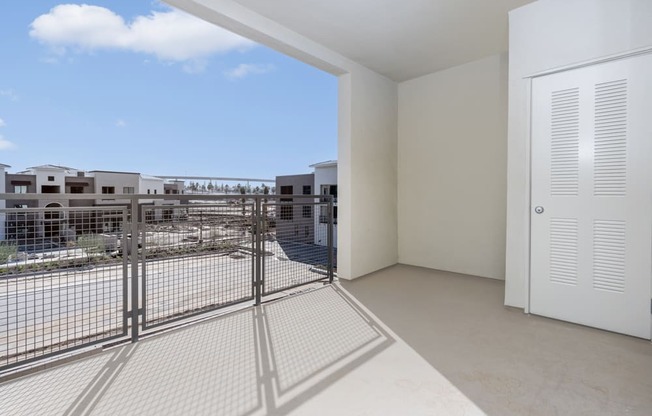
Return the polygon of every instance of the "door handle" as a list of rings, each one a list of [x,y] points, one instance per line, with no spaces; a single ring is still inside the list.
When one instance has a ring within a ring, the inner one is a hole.
[[[538,214],[542,214],[544,212],[544,208],[541,206],[537,206],[536,208],[535,206],[534,212]]]

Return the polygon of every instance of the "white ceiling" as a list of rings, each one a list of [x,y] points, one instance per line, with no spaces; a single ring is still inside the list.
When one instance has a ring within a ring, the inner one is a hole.
[[[507,50],[508,11],[534,1],[530,0],[234,0],[242,5],[291,29],[363,65],[396,81],[402,81],[499,53]]]

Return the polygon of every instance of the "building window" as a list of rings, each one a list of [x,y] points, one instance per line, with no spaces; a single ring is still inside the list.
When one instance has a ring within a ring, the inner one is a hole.
[[[27,208],[29,207],[25,204],[17,204],[16,203],[15,208]]]
[[[150,194],[151,192],[151,191],[149,188],[147,191],[147,194]]]
[[[52,185],[42,185],[41,189],[41,193],[60,193],[60,186]]]
[[[19,194],[26,194],[28,189],[27,185],[14,185],[14,193]]]
[[[283,195],[292,195],[293,193],[293,186],[289,185],[290,186],[281,186],[281,192],[279,192]]]
[[[70,193],[73,194],[82,194],[84,193],[84,189],[83,186],[71,186],[70,189]]]
[[[283,202],[291,202],[292,200],[293,199],[283,198],[281,199],[280,214],[280,219],[283,220],[293,220],[293,211],[294,207],[293,205],[283,204]]]
[[[303,195],[310,195],[312,192],[312,187],[309,185],[304,185],[303,188]]]
[[[55,177],[53,176],[48,176],[48,181],[52,182],[55,181]]]
[[[155,189],[154,192],[154,194],[157,194],[157,189]]]
[[[115,187],[113,186],[103,186],[102,189],[102,194],[115,194]]]
[[[303,206],[302,209],[302,214],[303,218],[311,218],[312,216],[312,206]]]
[[[328,207],[326,206],[321,206],[320,209],[319,222],[322,223],[328,223]],[[333,224],[337,224],[337,206],[333,206]]]
[[[123,187],[123,194],[134,194],[135,192],[135,188],[133,187]]]
[[[310,230],[309,226],[305,226],[305,237],[309,237],[310,235]]]
[[[333,202],[337,202],[337,185],[321,185],[321,195],[331,195],[333,198]],[[326,202],[324,198],[321,202]]]

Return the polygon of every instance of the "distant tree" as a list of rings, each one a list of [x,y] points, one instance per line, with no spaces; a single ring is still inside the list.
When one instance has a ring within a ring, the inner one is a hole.
[[[210,180],[207,186],[208,191],[212,193],[214,189],[214,186]]]
[[[225,193],[228,194],[229,194],[230,190],[230,188],[228,184],[224,185],[224,189],[223,187]]]
[[[253,191],[255,194],[259,194],[260,192],[260,187],[258,186],[256,186]]]
[[[243,196],[243,198],[241,198],[242,208],[242,215],[244,216],[246,211],[246,207],[245,204],[246,200]],[[246,193],[246,189],[243,187],[241,187],[240,190],[240,194],[244,196]]]

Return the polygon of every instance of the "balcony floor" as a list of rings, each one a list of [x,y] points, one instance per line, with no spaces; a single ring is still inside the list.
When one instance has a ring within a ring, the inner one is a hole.
[[[349,292],[487,414],[496,416],[523,415],[652,415],[652,344],[648,341],[531,315],[524,314],[522,310],[503,307],[504,282],[406,266],[397,266],[342,285]]]
[[[497,281],[399,265],[357,280],[310,291],[198,323],[0,384],[0,415],[112,414],[255,415],[481,415],[649,415],[652,402],[652,344],[646,341],[529,315],[502,306],[504,284]]]

